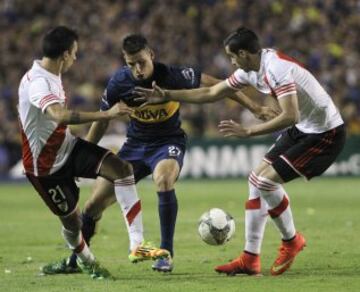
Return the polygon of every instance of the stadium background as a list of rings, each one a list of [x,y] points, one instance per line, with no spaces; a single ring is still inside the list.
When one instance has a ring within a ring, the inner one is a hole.
[[[60,24],[65,24],[77,29],[81,37],[78,61],[72,70],[64,75],[65,89],[71,100],[71,106],[87,110],[97,110],[100,96],[110,76],[123,63],[120,47],[123,36],[131,32],[140,32],[145,35],[156,52],[157,60],[167,63],[198,66],[205,72],[220,78],[226,78],[234,70],[223,52],[222,41],[229,31],[242,24],[252,28],[259,34],[265,47],[276,47],[301,61],[322,83],[338,105],[347,124],[349,136],[360,135],[360,50],[360,2],[356,0],[341,1],[337,0],[318,1],[310,0],[282,1],[224,0],[184,1],[180,0],[168,1],[144,0],[121,1],[107,0],[102,1],[52,0],[47,1],[1,0],[0,5],[0,32],[1,38],[0,55],[0,177],[9,177],[9,170],[20,160],[21,148],[16,109],[18,84],[21,77],[31,65],[34,57],[40,57],[41,35],[51,27]],[[183,126],[196,145],[203,149],[202,143],[213,144],[205,139],[220,138],[216,125],[221,119],[232,118],[247,124],[256,122],[249,113],[230,100],[214,104],[201,106],[193,105],[183,105],[181,111],[183,119]],[[118,122],[113,122],[109,134],[125,135],[125,126]],[[360,156],[356,156],[355,170],[347,174],[360,174]],[[354,149],[349,149],[353,154],[360,150],[358,138],[353,138]],[[73,127],[78,135],[84,136],[88,127]],[[265,103],[270,102],[270,98],[255,97]],[[271,140],[264,141],[251,139],[267,146]],[[233,172],[233,176],[242,175],[247,169],[242,172]],[[345,158],[349,161],[351,154]],[[242,145],[242,140],[236,143]]]

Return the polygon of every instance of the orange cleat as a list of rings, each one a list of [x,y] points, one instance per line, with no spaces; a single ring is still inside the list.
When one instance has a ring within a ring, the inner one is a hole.
[[[279,254],[277,258],[273,264],[270,271],[273,276],[281,275],[283,273],[288,269],[289,269],[298,253],[303,250],[303,249],[306,245],[306,243],[305,239],[303,235],[297,232],[295,238],[290,241],[283,241],[279,249]]]
[[[219,273],[224,273],[230,276],[233,276],[237,274],[256,275],[260,275],[261,268],[260,257],[259,255],[255,255],[244,252],[240,255],[240,256],[229,263],[224,265],[218,266],[214,270]]]

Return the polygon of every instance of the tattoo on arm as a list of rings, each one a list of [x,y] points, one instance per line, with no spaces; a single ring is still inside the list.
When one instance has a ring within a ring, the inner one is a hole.
[[[72,124],[78,124],[80,121],[80,113],[75,111],[72,111],[70,116],[70,120],[69,123]]]

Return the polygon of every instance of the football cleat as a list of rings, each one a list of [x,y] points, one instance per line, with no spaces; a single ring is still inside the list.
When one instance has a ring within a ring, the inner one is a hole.
[[[44,274],[49,275],[60,274],[64,274],[81,273],[82,272],[80,268],[76,265],[77,266],[73,266],[69,265],[69,258],[67,259],[63,259],[57,262],[51,263],[41,267],[41,270]]]
[[[289,269],[298,253],[303,250],[303,249],[306,245],[306,243],[305,239],[302,234],[298,233],[297,232],[295,238],[290,241],[283,241],[279,249],[279,254],[277,258],[273,264],[270,271],[273,276],[275,276],[279,275],[283,273],[288,269]]]
[[[258,255],[254,255],[244,252],[240,255],[240,256],[229,263],[215,267],[215,271],[219,273],[223,273],[228,275],[231,276],[235,276],[236,274],[255,275],[260,275],[261,269],[260,256]]]
[[[155,247],[150,243],[143,243],[133,250],[129,255],[129,260],[133,263],[135,263],[146,260],[155,260],[159,259],[168,258],[170,257],[170,252],[164,249],[157,248]]]
[[[170,256],[167,258],[161,258],[157,260],[156,261],[152,266],[152,268],[154,271],[165,272],[170,272],[172,271],[174,266],[173,267],[173,262],[171,257]]]
[[[78,260],[77,263],[79,267],[82,271],[83,272],[89,275],[92,279],[97,280],[110,279],[114,279],[111,274],[106,268],[102,267],[98,261],[96,261],[89,263],[85,263]]]

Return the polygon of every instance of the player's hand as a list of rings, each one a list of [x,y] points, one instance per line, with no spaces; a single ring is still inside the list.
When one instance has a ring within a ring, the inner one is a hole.
[[[261,106],[258,112],[254,113],[255,117],[261,120],[266,121],[270,120],[274,118],[279,115],[279,112],[269,107],[263,106]]]
[[[218,125],[220,133],[221,133],[225,136],[223,137],[233,137],[231,136],[240,137],[249,137],[251,132],[250,131],[250,130],[245,128],[232,120],[223,120],[225,121],[221,121],[219,125]]]
[[[127,104],[122,103],[118,102],[120,103],[116,103],[112,108],[108,110],[109,118],[123,117],[124,116],[131,115],[134,111],[135,110],[131,108],[126,105]]]
[[[135,87],[133,94],[137,97],[133,99],[135,100],[133,101],[145,102],[142,106],[148,105],[151,104],[157,104],[166,102],[168,100],[165,93],[165,90],[164,90],[158,86],[157,86],[155,81],[153,81],[151,89],[147,88],[139,87]]]

